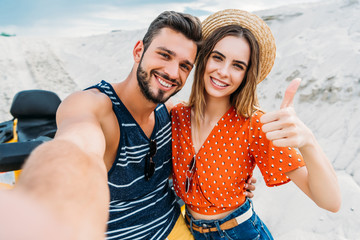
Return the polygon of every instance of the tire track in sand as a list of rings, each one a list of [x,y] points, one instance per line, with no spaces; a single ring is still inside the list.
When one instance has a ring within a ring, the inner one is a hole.
[[[36,88],[36,84],[35,84],[31,75],[28,70],[28,68],[24,56],[23,48],[28,45],[31,46],[28,39],[15,37],[13,38],[0,38],[0,121],[5,121],[11,119],[12,117],[9,112],[13,97],[18,91],[29,89]]]
[[[37,39],[32,42],[31,46],[27,46],[24,50],[24,55],[26,64],[29,72],[37,88],[40,89],[47,90],[55,92],[63,99],[71,93],[75,91],[80,89],[66,70],[63,65],[61,61],[52,50],[46,40]]]

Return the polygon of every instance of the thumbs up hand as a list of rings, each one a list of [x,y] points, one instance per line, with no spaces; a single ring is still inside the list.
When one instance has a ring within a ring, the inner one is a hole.
[[[289,107],[293,107],[293,100],[299,86],[300,86],[301,80],[300,78],[297,78],[293,80],[287,88],[285,92],[284,98],[281,105],[280,109],[283,109]]]
[[[293,147],[300,148],[306,145],[308,140],[312,133],[300,119],[296,115],[296,113],[293,107],[293,100],[301,81],[298,77],[292,81],[286,90],[280,109],[280,110],[264,114],[260,119],[263,124],[262,129],[266,135],[267,139],[271,140],[275,146],[282,147]]]

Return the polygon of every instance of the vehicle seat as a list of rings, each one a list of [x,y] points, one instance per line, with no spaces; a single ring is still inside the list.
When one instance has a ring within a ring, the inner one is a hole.
[[[41,90],[26,90],[20,92],[15,95],[12,104],[10,111],[13,117],[18,119],[17,125],[18,141],[21,142],[27,141],[38,138],[40,136],[44,136],[48,137],[53,138],[55,134],[57,129],[56,122],[56,112],[59,105],[61,101],[57,94],[53,92],[49,91]]]

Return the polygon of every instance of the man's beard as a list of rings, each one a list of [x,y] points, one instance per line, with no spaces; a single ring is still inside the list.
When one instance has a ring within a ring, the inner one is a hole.
[[[178,82],[174,80],[171,80],[167,75],[161,74],[153,70],[150,71],[150,75],[141,67],[142,60],[141,58],[137,71],[137,78],[138,84],[142,92],[146,99],[156,104],[166,102],[166,101],[180,90],[180,88],[178,89],[173,93],[167,97],[164,97],[165,93],[166,92],[160,89],[159,89],[157,94],[153,92],[150,88],[150,80],[151,76],[155,73],[165,79],[175,83],[179,86]]]

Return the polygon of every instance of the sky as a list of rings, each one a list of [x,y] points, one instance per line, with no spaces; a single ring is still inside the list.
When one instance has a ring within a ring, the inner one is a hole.
[[[133,30],[146,28],[155,17],[165,10],[172,10],[192,14],[203,20],[210,14],[217,11],[229,8],[236,8],[252,12],[281,6],[291,4],[308,2],[325,1],[323,0],[218,0],[154,0],[150,1],[138,0],[0,0],[0,33],[13,34],[17,36],[53,36],[60,37],[85,36],[108,33],[113,30]]]

